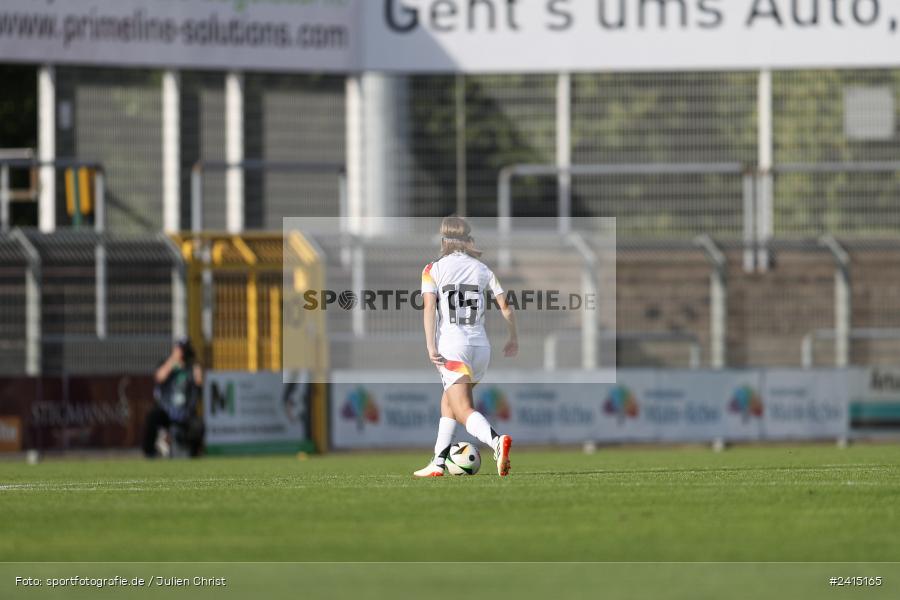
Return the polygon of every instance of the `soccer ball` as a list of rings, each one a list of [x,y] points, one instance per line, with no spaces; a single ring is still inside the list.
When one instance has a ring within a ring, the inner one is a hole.
[[[478,473],[481,465],[481,457],[477,448],[473,445],[466,442],[452,444],[449,455],[446,460],[447,471],[453,475],[474,475]]]

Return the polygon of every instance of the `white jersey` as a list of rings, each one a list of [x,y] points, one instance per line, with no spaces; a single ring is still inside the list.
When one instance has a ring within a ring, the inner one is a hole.
[[[463,252],[455,252],[427,265],[422,273],[422,293],[435,293],[438,297],[438,309],[440,321],[438,334],[439,348],[460,348],[466,346],[490,346],[484,327],[485,297],[486,290],[490,290],[495,297],[503,293],[503,289],[494,274],[485,264]]]

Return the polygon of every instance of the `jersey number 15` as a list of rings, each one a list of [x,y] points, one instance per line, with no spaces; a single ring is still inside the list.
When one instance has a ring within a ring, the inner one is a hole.
[[[441,292],[447,296],[448,314],[449,322],[453,324],[464,325],[472,325],[476,322],[477,315],[478,299],[480,295],[480,291],[477,285],[465,284],[449,284],[442,287]]]

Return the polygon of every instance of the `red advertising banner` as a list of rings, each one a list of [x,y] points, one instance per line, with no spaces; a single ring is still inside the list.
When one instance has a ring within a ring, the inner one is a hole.
[[[17,420],[19,433],[17,446],[2,444],[0,450],[36,449],[47,450],[123,448],[137,448],[140,444],[144,417],[153,404],[153,382],[150,376],[114,376],[44,377],[0,378],[0,418],[7,427]]]

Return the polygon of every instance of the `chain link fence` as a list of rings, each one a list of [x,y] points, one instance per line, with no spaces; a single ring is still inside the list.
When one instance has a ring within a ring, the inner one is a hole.
[[[385,163],[401,215],[434,216],[460,211],[472,216],[495,216],[499,170],[513,164],[559,164],[562,143],[572,164],[740,163],[754,169],[760,161],[758,72],[677,72],[673,73],[588,73],[572,75],[563,106],[556,75],[427,75],[391,76],[391,128],[369,133],[361,152],[392,155]],[[828,233],[866,236],[895,234],[900,226],[895,206],[900,176],[896,171],[825,169],[813,173],[783,169],[779,166],[886,162],[900,156],[900,102],[900,70],[828,71],[776,71],[772,77],[772,148],[774,171],[773,236],[802,237]],[[58,67],[57,154],[100,161],[109,172],[109,227],[119,231],[157,231],[161,226],[161,73],[154,71]],[[571,186],[573,216],[615,216],[621,237],[689,238],[700,233],[739,239],[742,230],[741,179],[717,174],[634,174],[614,177],[574,176]],[[244,157],[250,160],[344,162],[348,159],[347,81],[342,77],[317,75],[249,74],[243,76]],[[225,160],[225,75],[187,71],[180,74],[181,229],[190,228],[190,171],[197,162]],[[333,216],[339,214],[339,189],[327,174],[245,172],[245,222],[248,229],[277,230],[284,216]],[[555,215],[558,187],[555,178],[533,177],[517,181],[514,190],[516,216]],[[218,172],[204,175],[204,229],[225,229],[225,175]],[[568,111],[568,135],[559,139],[561,109]],[[866,130],[876,121],[889,129],[877,136]],[[364,180],[362,194],[373,193],[371,178]]]
[[[734,365],[797,365],[800,340],[811,331],[834,328],[834,263],[819,246],[778,245],[780,240],[814,239],[829,232],[838,236],[851,254],[853,326],[884,330],[900,327],[896,304],[896,248],[886,241],[900,233],[900,170],[893,168],[900,154],[900,70],[782,71],[772,73],[772,165],[760,167],[758,72],[584,73],[572,75],[561,105],[560,80],[554,75],[393,76],[393,126],[380,137],[370,130],[360,147],[364,153],[390,155],[384,163],[403,216],[437,216],[456,212],[493,218],[498,212],[498,179],[503,168],[516,164],[647,165],[734,163],[772,180],[770,267],[764,275],[741,270],[741,238],[746,232],[746,182],[741,173],[632,173],[571,176],[572,217],[616,216],[619,242],[619,331],[666,336],[685,341],[620,339],[619,364],[686,364],[692,359],[683,346],[698,343],[705,363],[710,356],[709,267],[691,242],[698,234],[710,234],[724,247],[728,261],[728,363]],[[61,236],[57,242],[34,239],[44,264],[42,301],[43,369],[84,370],[100,364],[143,369],[171,339],[171,264],[118,248],[108,264],[107,341],[96,342],[95,242]],[[57,70],[56,154],[99,162],[106,173],[107,227],[117,236],[151,238],[162,228],[162,80],[160,72],[59,66]],[[243,157],[254,161],[348,163],[352,154],[346,78],[320,75],[246,74],[243,78]],[[226,160],[225,75],[184,70],[180,75],[180,210],[182,229],[191,228],[191,172],[198,163]],[[248,229],[279,230],[284,216],[336,216],[342,212],[340,184],[334,174],[261,169],[244,172],[244,220]],[[0,247],[0,368],[14,373],[26,367],[24,259],[16,241],[5,236]],[[561,185],[555,175],[515,177],[511,185],[513,217],[556,217]],[[211,169],[202,175],[202,221],[205,231],[226,229],[225,172]],[[900,356],[900,342],[855,338],[850,347],[850,362],[888,363]],[[367,258],[373,265],[406,264],[404,254],[384,248],[369,248]],[[70,222],[62,199],[65,187],[61,170],[57,177],[57,221],[64,230]],[[816,361],[828,364],[835,344],[827,338],[815,342]],[[368,172],[361,182],[365,211],[374,186]],[[389,331],[399,324],[374,319],[372,331]],[[351,324],[338,322],[333,333],[352,336]],[[329,273],[339,278],[346,265],[338,261]],[[157,339],[142,347],[124,339]],[[218,331],[226,340],[242,333]],[[260,286],[263,308],[269,286]],[[238,297],[225,305],[246,305]],[[578,362],[576,354],[558,360]]]
[[[109,229],[121,233],[150,233],[162,229],[162,109],[161,74],[156,71],[65,67],[57,70],[57,155],[67,157],[87,157],[103,165],[107,171],[107,221]],[[71,222],[63,201],[58,201],[56,220],[62,226]],[[60,173],[57,184],[58,195],[62,197],[65,187]]]
[[[148,373],[168,354],[178,326],[173,303],[173,272],[178,273],[177,256],[167,242],[157,236],[98,235],[92,232],[59,232],[51,234],[18,230],[0,237],[0,345],[4,374],[59,374]],[[98,257],[98,248],[103,248],[101,267]]]
[[[786,71],[773,73],[773,132],[775,165],[838,163],[860,164],[896,161],[900,155],[900,102],[900,70],[854,70],[850,71]],[[812,173],[797,172],[776,174],[774,223],[776,235],[800,237],[823,234],[873,236],[896,235],[900,224],[897,202],[900,197],[900,170],[863,170],[854,172],[836,165],[830,173],[827,169]],[[853,111],[853,93],[874,98],[885,97],[889,106],[882,106],[871,100]],[[854,132],[854,119],[866,130],[882,119],[885,131]]]

